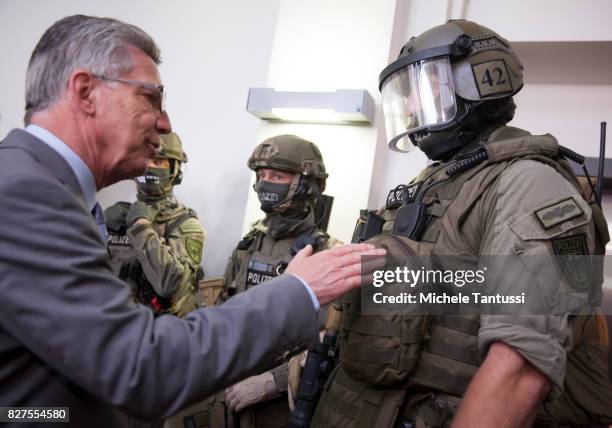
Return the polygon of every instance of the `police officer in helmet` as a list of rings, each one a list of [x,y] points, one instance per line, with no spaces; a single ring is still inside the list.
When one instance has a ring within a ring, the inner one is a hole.
[[[182,181],[182,164],[188,161],[183,150],[181,140],[176,133],[161,135],[161,147],[155,158],[150,159],[144,175],[135,179],[137,187],[137,199],[136,203],[119,202],[105,210],[105,217],[109,234],[108,245],[113,271],[131,286],[136,301],[149,307],[158,315],[167,313],[182,316],[197,307],[195,296],[198,281],[203,275],[200,266],[205,233],[198,220],[196,213],[179,202],[173,194],[173,187]]]
[[[476,264],[491,255],[502,262],[484,284],[487,294],[530,294],[539,305],[537,315],[482,313],[462,316],[424,313],[418,316],[402,307],[373,316],[362,312],[360,292],[343,297],[344,316],[339,365],[325,384],[311,426],[437,427],[442,426],[477,427],[507,426],[512,427],[610,423],[612,394],[606,368],[605,321],[593,307],[601,293],[601,258],[609,238],[605,219],[590,189],[582,187],[567,162],[581,157],[559,145],[550,134],[540,136],[506,125],[513,117],[515,106],[512,97],[523,87],[523,67],[508,41],[484,26],[466,20],[452,20],[409,40],[395,61],[383,70],[379,79],[390,149],[406,153],[418,146],[433,162],[412,180],[390,191],[386,206],[375,213],[383,225],[371,242],[387,248],[390,259],[402,257],[401,248],[416,256],[435,256],[438,269],[450,269],[449,256],[459,256]],[[542,257],[555,275],[542,275]]]
[[[410,152],[416,146],[432,160],[448,159],[461,148],[498,128],[512,119],[515,107],[512,96],[523,88],[523,66],[507,41],[484,27],[468,21],[451,21],[445,25],[432,28],[417,37],[412,37],[402,49],[398,59],[383,70],[380,76],[380,87],[382,95],[386,129],[391,149],[402,152]]]
[[[265,140],[255,148],[247,164],[256,174],[255,188],[265,217],[253,224],[251,229],[233,252],[225,271],[225,287],[219,300],[225,300],[283,272],[287,264],[300,249],[311,244],[316,252],[340,243],[319,228],[319,220],[315,214],[315,206],[325,188],[327,174],[321,153],[315,144],[294,135],[280,135]],[[287,364],[283,364],[269,371],[242,381],[226,390],[225,401],[228,409],[235,412],[242,428],[252,426],[265,427],[286,426],[289,418]]]

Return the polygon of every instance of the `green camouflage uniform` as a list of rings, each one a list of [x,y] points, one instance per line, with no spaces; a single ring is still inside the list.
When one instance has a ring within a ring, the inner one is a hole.
[[[204,276],[200,266],[204,241],[206,235],[194,211],[179,203],[173,194],[173,187],[182,181],[181,163],[187,162],[187,157],[182,148],[182,142],[176,133],[160,135],[160,148],[154,159],[155,163],[150,163],[144,175],[136,179],[138,201],[133,204],[121,201],[105,210],[105,219],[108,231],[108,248],[114,273],[130,285],[135,301],[151,308],[156,315],[167,314],[182,316],[197,308],[196,295],[199,280]]]
[[[153,223],[142,223],[126,228],[125,217],[114,217],[115,208],[108,208],[105,214],[109,232],[108,248],[114,273],[126,281],[132,289],[135,300],[152,308],[156,314],[169,313],[181,316],[197,308],[195,296],[199,277],[203,275],[200,265],[205,234],[194,211],[179,203],[172,194],[149,204],[160,210]],[[118,202],[124,206],[126,214],[131,204]]]

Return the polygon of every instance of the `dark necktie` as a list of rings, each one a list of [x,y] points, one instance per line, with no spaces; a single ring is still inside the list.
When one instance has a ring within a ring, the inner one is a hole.
[[[105,243],[107,240],[107,230],[105,225],[104,216],[103,210],[100,204],[96,202],[91,212],[91,213],[95,220],[99,230],[101,236]]]

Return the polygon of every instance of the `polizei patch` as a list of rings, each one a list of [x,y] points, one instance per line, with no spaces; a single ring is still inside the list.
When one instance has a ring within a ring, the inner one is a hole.
[[[536,211],[535,214],[538,219],[544,228],[545,230],[563,222],[583,214],[583,210],[578,205],[572,197],[566,199]]]
[[[557,256],[561,264],[565,274],[575,288],[580,291],[587,290],[591,282],[591,265],[588,253],[587,243],[585,234],[584,234],[554,239],[552,242],[554,252]]]
[[[397,208],[404,204],[413,200],[421,185],[421,182],[407,185],[399,185],[388,193],[386,204],[386,210]]]
[[[257,285],[263,282],[271,279],[277,276],[281,273],[278,265],[275,265],[266,263],[251,259],[248,263],[247,270],[247,280],[246,278],[247,288],[252,286]]]
[[[107,239],[107,243],[108,245],[119,246],[131,247],[131,242],[128,236],[124,234],[123,235],[119,234],[115,234],[109,233]]]

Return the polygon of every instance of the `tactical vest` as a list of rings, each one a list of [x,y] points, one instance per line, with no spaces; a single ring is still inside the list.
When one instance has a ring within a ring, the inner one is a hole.
[[[296,236],[280,239],[275,241],[263,231],[258,229],[252,229],[239,243],[236,250],[236,262],[239,268],[232,283],[227,286],[228,297],[246,290],[251,287],[282,274],[293,257],[303,248],[309,244],[313,245],[313,249],[317,251],[326,248],[329,235],[319,230],[310,230]],[[273,246],[272,252],[268,249]]]
[[[372,314],[362,314],[361,289],[346,295],[343,301],[343,325],[340,341],[340,363],[327,381],[311,426],[393,426],[395,420],[402,414],[427,426],[447,426],[479,365],[478,344],[479,316],[415,315],[399,310],[388,310]],[[534,160],[551,166],[585,195],[568,163],[559,155],[560,148],[552,136],[528,136],[524,131],[502,128],[509,138],[488,142],[475,151],[445,163],[435,163],[425,169],[411,184],[397,188],[389,194],[386,209],[378,213],[384,221],[383,233],[367,241],[379,247],[386,248],[391,266],[414,266],[413,258],[447,253],[439,239],[442,229],[459,230],[470,210],[489,186],[493,185],[508,167],[519,160]],[[612,392],[604,382],[598,392],[589,391],[578,381],[568,385],[569,375],[566,379],[566,392],[546,408],[554,420],[576,423],[599,422],[612,415],[604,397],[612,397]],[[603,254],[605,243],[609,240],[606,223],[600,208],[591,198],[585,196],[592,210],[598,240],[596,254]],[[581,361],[587,359],[578,345],[568,356],[568,376],[574,360]],[[579,323],[594,327],[599,317],[592,316]],[[591,328],[590,340],[595,343],[602,333],[593,333]],[[588,394],[576,400],[575,392]],[[457,219],[458,224],[451,224],[447,218]],[[437,400],[438,395],[444,396],[446,400]],[[567,412],[570,402],[574,410]]]
[[[324,232],[314,227],[314,222],[305,219],[306,225],[300,224],[297,232],[290,235],[276,240],[272,238],[261,221],[256,223],[246,236],[240,241],[230,261],[231,267],[237,267],[230,284],[226,281],[225,288],[219,297],[218,303],[261,283],[282,274],[289,263],[297,253],[307,245],[312,245],[315,252],[325,249],[337,241]],[[272,370],[279,389],[282,393],[279,397],[256,404],[238,412],[241,426],[283,426],[287,424],[290,412],[287,400],[287,377],[286,366],[282,365]],[[221,392],[216,395],[212,410],[213,420],[211,424],[212,428],[223,428],[235,425],[226,416],[231,414],[225,405],[225,393]]]
[[[173,298],[165,298],[157,294],[144,272],[127,234],[127,226],[122,218],[117,227],[108,229],[107,247],[111,258],[111,266],[115,274],[130,285],[136,301],[150,307],[156,315],[172,312],[173,307],[189,305],[189,302],[175,302]],[[157,219],[153,226],[158,234],[167,240],[178,227],[189,218],[197,218],[197,214],[192,210],[187,208],[169,213]],[[196,294],[198,281],[194,282],[191,293]],[[198,278],[203,277],[203,271],[199,267]],[[186,300],[196,300],[192,299],[182,299]]]

